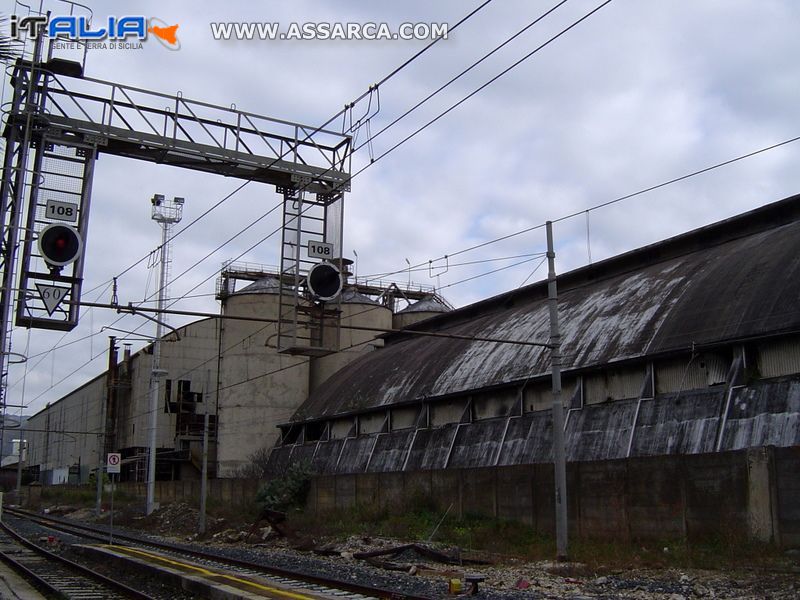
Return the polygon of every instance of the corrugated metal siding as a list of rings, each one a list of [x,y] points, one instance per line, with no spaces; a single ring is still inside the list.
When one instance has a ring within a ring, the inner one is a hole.
[[[472,423],[359,437],[348,439],[337,468],[336,464],[345,440],[320,442],[312,465],[319,473],[364,471],[371,452],[370,471],[400,471],[408,455],[408,470],[492,466],[505,430],[505,440],[499,450],[499,465],[542,463],[551,461],[552,437],[551,411],[547,410],[508,419],[489,419]],[[631,456],[711,453],[715,452],[722,412],[726,404],[727,386],[716,386],[702,390],[689,390],[642,400],[633,438]],[[734,388],[724,432],[722,450],[737,450],[756,446],[773,445],[781,447],[800,446],[800,376],[789,379],[756,382],[745,388]],[[587,407],[570,413],[566,435],[567,455],[570,461],[607,460],[626,456],[637,400],[628,400]],[[282,472],[286,465],[310,455],[315,445],[308,445],[276,447],[270,455],[270,471]]]
[[[337,473],[350,473],[365,472],[370,453],[375,443],[375,435],[370,435],[357,438],[351,438],[347,440],[341,453],[336,470]]]
[[[734,391],[723,438],[722,450],[734,450],[765,445],[786,446],[800,445],[800,380],[793,379],[764,383],[746,388],[739,388]]]
[[[343,419],[337,419],[331,422],[330,431],[330,437],[333,439],[341,439],[346,438],[353,426],[353,418],[345,418]]]
[[[707,353],[696,357],[690,362],[690,357],[680,360],[657,361],[655,365],[656,392],[662,394],[693,390],[704,389],[713,385],[724,383],[729,369],[729,361],[724,357],[717,354]]]
[[[572,412],[566,432],[567,459],[571,461],[594,460],[598,457],[605,459],[623,458],[626,454],[633,419],[637,404],[636,400],[614,402],[604,406],[593,406]]]
[[[548,411],[541,411],[510,420],[505,442],[501,452],[499,464],[505,465],[516,464],[523,464],[552,461],[552,418]]]
[[[644,456],[664,454],[689,454],[711,452],[715,450],[719,419],[726,397],[725,388],[721,386],[705,390],[685,391],[680,394],[672,394],[642,401],[632,448],[631,456]]]
[[[550,381],[543,381],[535,383],[529,383],[525,386],[523,410],[528,413],[545,410],[550,410],[552,405],[552,385]],[[570,402],[578,380],[574,377],[564,377],[562,380],[562,404],[566,407],[570,407]]]
[[[796,374],[800,372],[800,339],[795,337],[789,340],[773,341],[766,343],[759,344],[757,347],[757,359],[759,371],[762,377],[769,378]]]
[[[317,445],[317,442],[312,442],[301,445],[297,445],[295,446],[291,456],[291,461],[294,463],[305,463],[311,466]]]
[[[419,411],[419,407],[410,407],[394,409],[391,412],[391,422],[392,430],[397,430],[411,428],[415,426]]]
[[[432,404],[430,408],[430,412],[431,426],[439,426],[454,423],[458,423],[461,419],[467,404],[467,399],[458,399],[456,400]]]
[[[386,415],[383,411],[379,413],[364,414],[359,416],[359,429],[361,434],[368,434],[380,432],[386,419]]]
[[[457,429],[457,425],[447,425],[447,426],[417,431],[408,459],[406,470],[444,469],[448,453],[452,445]]]
[[[584,399],[586,405],[598,404],[602,402],[638,398],[646,370],[644,366],[625,369],[610,369],[584,376]]]
[[[550,382],[538,382],[536,383],[529,383],[524,390],[524,412],[531,412],[544,410],[551,406],[552,402],[552,387]]]
[[[367,471],[371,472],[401,471],[409,446],[413,437],[414,430],[404,430],[406,431],[380,435],[375,446]]]
[[[473,411],[473,417],[478,420],[506,416],[516,402],[518,394],[517,389],[511,389],[507,390],[498,390],[491,392],[472,395]]]
[[[729,358],[716,354],[705,353],[702,357],[701,366],[704,362],[706,370],[706,381],[708,386],[726,383],[727,376],[731,365]]]
[[[344,440],[339,439],[326,442],[321,442],[314,457],[312,464],[312,468],[314,472],[322,474],[329,474],[335,472],[336,465]]]
[[[453,446],[448,466],[452,468],[483,466],[489,466],[493,465],[506,423],[506,419],[492,419],[460,427]]]

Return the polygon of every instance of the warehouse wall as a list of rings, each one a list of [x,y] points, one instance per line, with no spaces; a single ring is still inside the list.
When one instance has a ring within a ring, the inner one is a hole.
[[[101,430],[101,403],[98,399],[104,399],[106,395],[106,377],[102,375],[92,380],[58,402],[48,406],[28,420],[25,437],[28,441],[28,449],[25,466],[38,466],[42,483],[48,484],[73,483],[84,482],[88,480],[90,470],[96,467],[98,460],[98,434]],[[74,475],[69,476],[69,471],[72,466]]]
[[[772,445],[780,447],[800,446],[800,376],[755,381],[749,385],[721,386],[658,395],[653,398],[630,399],[588,405],[568,410],[565,431],[566,453],[569,461],[588,461],[676,454],[697,454]],[[271,473],[280,473],[300,456],[307,456],[320,474],[363,472],[367,470],[409,470],[545,463],[552,460],[552,418],[550,409],[460,422],[468,407],[468,399],[454,399],[438,404],[430,403],[431,422],[414,429],[396,427],[397,420],[392,420],[392,431],[371,433],[362,430],[362,435],[352,437],[355,416],[333,422],[341,425],[331,429],[330,439],[275,447],[270,460]],[[374,413],[381,420],[388,409]],[[505,405],[502,394],[496,405]]]
[[[697,540],[720,534],[729,538],[741,535],[765,542],[774,541],[785,546],[800,546],[800,484],[797,477],[800,464],[800,448],[759,448],[754,450],[683,456],[671,456],[571,463],[567,467],[569,528],[572,536],[608,539],[680,539]],[[335,509],[349,509],[360,505],[397,510],[423,497],[430,498],[443,513],[452,505],[451,514],[461,517],[469,513],[520,521],[531,525],[539,534],[552,535],[554,531],[553,470],[549,464],[480,468],[324,475],[314,478],[307,504],[308,511],[321,515]]]
[[[168,380],[170,389],[169,402],[175,402],[180,381],[187,381],[191,392],[202,393],[207,386],[211,388],[206,396],[211,400],[209,410],[212,415],[216,412],[213,400],[217,369],[216,358],[219,344],[217,322],[213,319],[205,319],[179,329],[180,341],[169,335],[161,345],[161,368],[167,370],[167,375],[161,379],[158,394],[158,425],[157,446],[172,448],[175,444],[176,414],[168,412],[166,390]],[[144,350],[133,355],[130,364],[131,388],[128,394],[119,394],[118,411],[118,447],[123,448],[148,446],[150,426],[149,390],[152,365],[152,355]],[[200,414],[205,409],[201,404],[194,408]]]

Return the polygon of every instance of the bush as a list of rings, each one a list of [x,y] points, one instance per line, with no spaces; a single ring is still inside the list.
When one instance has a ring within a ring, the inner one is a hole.
[[[90,473],[88,480],[88,486],[94,488],[96,485],[96,470]],[[104,472],[102,474],[102,484],[105,485],[111,482],[108,474]]]
[[[263,447],[250,454],[247,458],[247,463],[239,467],[234,470],[233,476],[237,478],[252,479],[260,479],[264,477],[267,472],[269,458],[272,448],[270,447]]]
[[[262,508],[285,512],[291,509],[300,508],[304,506],[310,487],[310,481],[313,474],[309,464],[305,462],[292,463],[283,476],[272,479],[260,488],[256,496],[256,501]]]

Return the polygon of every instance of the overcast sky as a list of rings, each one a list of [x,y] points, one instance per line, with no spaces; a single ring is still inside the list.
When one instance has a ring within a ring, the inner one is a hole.
[[[358,276],[399,270],[420,263],[575,212],[799,135],[800,4],[791,0],[615,0],[355,178],[345,201],[345,256],[358,255]],[[179,50],[173,52],[151,38],[139,50],[90,50],[85,70],[88,76],[195,99],[309,125],[320,125],[424,46],[424,41],[215,41],[210,22],[275,22],[285,29],[292,22],[385,22],[393,29],[405,22],[455,23],[480,3],[476,1],[311,0],[294,2],[136,2],[135,12],[178,27]],[[722,219],[796,193],[800,141],[589,214],[579,216],[556,225],[557,268],[560,272]],[[101,154],[96,166],[85,270],[84,300],[110,301],[105,282],[160,243],[160,229],[150,218],[150,197],[155,193],[185,197],[184,225],[240,185],[241,181]],[[558,0],[495,0],[380,87],[381,110],[370,122],[374,133],[554,5]],[[118,316],[104,310],[83,311],[79,327],[70,333],[15,330],[13,350],[30,356],[26,378],[23,366],[11,367],[9,403],[26,403],[31,414],[104,370],[108,331],[99,331]],[[413,280],[437,287],[454,305],[461,306],[545,277],[544,267],[532,274],[538,260],[467,281],[460,281],[523,260],[518,258],[460,266],[454,264],[543,252],[545,235],[542,229],[451,258],[449,270],[438,260],[434,278],[426,270],[412,273]],[[375,158],[601,3],[571,0],[401,122],[373,140]],[[273,207],[281,199],[269,185],[251,183],[174,241],[172,274],[177,275]],[[170,285],[170,297],[192,296],[175,304],[180,309],[218,311],[213,284],[222,262],[229,259],[276,265],[280,238],[274,235],[249,252],[244,251],[280,225],[276,212]],[[154,292],[157,275],[141,265],[120,278],[119,302],[139,302]],[[154,327],[130,315],[114,326],[151,335]],[[85,0],[99,22],[121,4]],[[371,162],[366,147],[353,156],[353,172]],[[63,3],[45,2],[54,15],[68,13]],[[22,8],[4,0],[3,14],[22,14]],[[46,352],[92,334],[88,340]],[[5,82],[4,101],[11,95]]]

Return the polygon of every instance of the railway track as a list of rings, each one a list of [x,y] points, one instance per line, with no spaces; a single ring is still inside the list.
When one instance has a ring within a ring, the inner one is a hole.
[[[4,523],[0,523],[0,559],[29,582],[45,596],[85,600],[124,599],[153,600],[152,597],[105,576],[83,565],[73,562],[26,539]]]
[[[305,598],[333,598],[345,600],[387,599],[394,600],[430,600],[430,596],[423,596],[349,582],[343,579],[334,579],[226,556],[183,545],[179,545],[132,534],[115,531],[112,538],[115,544],[125,543],[125,547],[119,547],[119,552],[131,554],[157,552],[164,562],[191,560],[194,571],[225,572],[228,579],[247,582],[255,578],[267,584],[260,587],[294,591]],[[96,543],[109,544],[109,533],[106,529],[50,516],[44,516],[17,509],[6,509],[5,513],[16,518],[27,519],[50,529]]]

